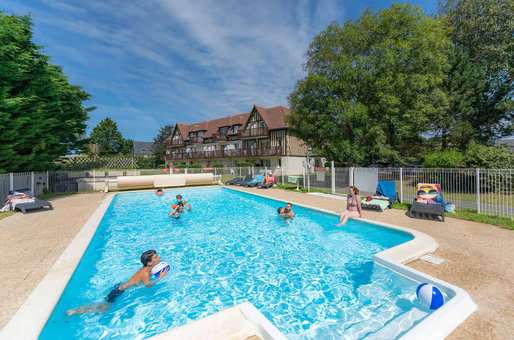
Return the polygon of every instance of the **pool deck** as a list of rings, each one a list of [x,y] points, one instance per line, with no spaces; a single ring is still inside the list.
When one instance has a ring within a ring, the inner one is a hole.
[[[371,211],[364,211],[364,218],[414,229],[427,234],[435,239],[441,245],[435,254],[447,260],[438,266],[416,260],[407,265],[416,269],[465,289],[479,306],[478,310],[450,335],[449,339],[510,339],[514,331],[514,232],[489,225],[449,218],[444,223],[426,220],[412,219],[406,216],[404,211],[396,210],[388,210],[383,213]],[[54,210],[37,212],[24,215],[18,214],[0,220],[0,248],[2,252],[0,259],[0,277],[4,283],[0,295],[0,327],[4,326],[44,276],[101,202],[104,195],[103,193],[73,195],[53,200]],[[275,189],[261,190],[257,189],[237,188],[241,190],[253,192],[278,199],[290,201],[332,211],[340,211],[346,202],[331,198]]]

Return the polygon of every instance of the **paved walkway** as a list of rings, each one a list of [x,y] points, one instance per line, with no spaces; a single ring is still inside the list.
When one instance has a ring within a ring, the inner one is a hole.
[[[512,339],[514,332],[514,232],[489,225],[449,218],[444,223],[425,220],[411,219],[401,210],[389,210],[383,213],[366,211],[364,217],[375,220],[415,229],[431,235],[441,246],[435,254],[446,259],[447,263],[437,266],[419,261],[411,262],[410,266],[456,285],[468,291],[479,307],[478,311],[465,321],[449,338],[454,339]],[[0,248],[2,252],[0,259],[0,277],[3,286],[0,292],[0,328],[6,323],[45,274],[100,202],[103,194],[81,194],[53,200],[55,210],[24,215],[18,214],[0,220]],[[280,199],[307,204],[329,210],[340,211],[345,202],[340,200],[275,189],[264,190],[243,188]]]
[[[0,328],[2,328],[17,310],[40,281],[96,208],[104,195],[96,192],[93,194],[80,194],[63,197],[52,200],[54,211],[36,211],[26,214],[18,213],[0,220],[0,281],[2,286],[0,290]]]

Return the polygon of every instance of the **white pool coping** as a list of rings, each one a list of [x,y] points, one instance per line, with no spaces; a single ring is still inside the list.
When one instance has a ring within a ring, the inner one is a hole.
[[[81,258],[86,250],[113,198],[116,193],[108,193],[98,207],[54,264],[0,333],[0,339],[12,340],[17,339],[29,340],[38,338],[40,333],[52,312]],[[418,258],[437,249],[438,245],[434,239],[423,233],[410,229],[363,219],[359,219],[366,222],[383,227],[399,230],[413,235],[413,239],[395,247],[390,248],[375,255],[376,262],[416,281],[433,283],[445,289],[452,297],[447,303],[427,317],[405,334],[401,339],[442,339],[452,332],[455,328],[478,308],[466,291],[408,267],[402,264]],[[283,335],[261,314],[252,311],[252,307],[246,307],[246,315],[258,325],[274,335],[271,339],[283,339]],[[286,201],[256,193],[224,187],[228,189],[281,202]],[[338,215],[331,211],[291,201],[299,206],[333,215]]]

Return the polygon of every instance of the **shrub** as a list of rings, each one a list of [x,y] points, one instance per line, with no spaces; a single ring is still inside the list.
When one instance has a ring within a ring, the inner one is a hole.
[[[465,157],[462,153],[456,150],[443,150],[441,151],[437,151],[426,154],[424,158],[423,166],[429,168],[460,168],[466,166]]]
[[[514,168],[514,154],[502,146],[493,147],[472,143],[469,146],[465,153],[465,158],[466,166],[472,168],[490,168],[494,169],[509,168]]]

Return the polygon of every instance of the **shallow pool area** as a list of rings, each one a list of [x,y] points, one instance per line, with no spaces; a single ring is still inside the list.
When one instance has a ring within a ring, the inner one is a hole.
[[[86,251],[42,332],[39,339],[71,338],[80,339],[147,338],[246,301],[250,302],[289,338],[351,339],[399,337],[430,314],[417,304],[415,291],[418,283],[374,262],[372,257],[381,251],[411,240],[411,234],[354,220],[342,228],[336,226],[337,216],[299,207],[294,208],[298,216],[289,222],[277,217],[276,210],[282,203],[222,188],[168,189],[163,197],[157,197],[151,192],[122,193],[115,196]],[[121,296],[106,313],[68,317],[65,313],[67,309],[102,301],[114,285],[125,280],[140,267],[139,256],[146,249],[156,249],[171,266],[169,275],[153,287],[132,289]],[[167,213],[176,193],[181,193],[193,204],[193,209],[178,220],[168,218]]]

